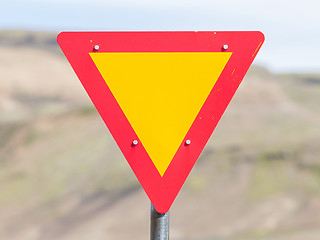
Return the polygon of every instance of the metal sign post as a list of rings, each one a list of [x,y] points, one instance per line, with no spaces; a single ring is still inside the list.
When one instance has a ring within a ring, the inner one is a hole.
[[[151,210],[150,229],[150,240],[168,240],[169,238],[169,211],[166,213],[162,214],[158,213],[152,204],[151,205]]]

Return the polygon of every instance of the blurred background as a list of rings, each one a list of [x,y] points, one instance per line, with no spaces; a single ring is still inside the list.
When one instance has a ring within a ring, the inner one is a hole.
[[[244,80],[171,208],[170,225],[170,239],[175,240],[320,240],[320,77],[320,2],[315,0],[268,1],[240,0],[211,1],[207,0],[164,0],[160,1],[142,0],[1,0],[0,5],[0,239],[25,240],[52,240],[149,239],[149,218],[150,202],[145,194],[64,56],[56,43],[56,33],[66,30],[102,30],[107,31],[138,30],[260,30],[266,35],[266,41]]]

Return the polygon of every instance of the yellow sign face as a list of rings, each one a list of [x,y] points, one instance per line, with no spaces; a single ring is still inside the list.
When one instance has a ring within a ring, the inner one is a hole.
[[[163,176],[165,172],[208,96],[232,54],[231,52],[155,52],[103,53],[95,52],[89,54],[121,108],[161,176]]]

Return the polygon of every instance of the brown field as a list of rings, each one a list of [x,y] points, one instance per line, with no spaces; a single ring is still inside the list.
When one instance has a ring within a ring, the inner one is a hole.
[[[1,31],[0,37],[0,239],[21,240],[52,240],[149,239],[149,201],[72,70],[55,43],[55,34],[47,33],[15,31]],[[250,70],[191,173],[171,209],[170,224],[170,239],[177,240],[320,240],[320,74],[289,74],[275,75],[261,67],[253,66]]]

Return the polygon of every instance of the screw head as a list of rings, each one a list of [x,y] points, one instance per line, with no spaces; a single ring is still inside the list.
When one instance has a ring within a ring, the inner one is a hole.
[[[137,140],[133,140],[132,145],[134,146],[138,145],[138,141]]]
[[[223,45],[223,48],[222,46],[223,50],[227,50],[228,49],[228,45]]]
[[[98,51],[99,49],[99,45],[95,45],[94,48],[95,51]]]
[[[186,146],[187,145],[190,145],[191,143],[191,139],[190,141],[189,139],[185,141]]]

